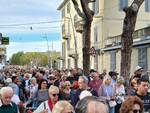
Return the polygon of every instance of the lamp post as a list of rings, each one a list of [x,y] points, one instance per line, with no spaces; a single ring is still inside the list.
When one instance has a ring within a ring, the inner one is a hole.
[[[48,39],[46,35],[44,36],[46,37],[42,37],[46,39],[48,52],[48,67],[51,68],[51,56],[49,48]]]

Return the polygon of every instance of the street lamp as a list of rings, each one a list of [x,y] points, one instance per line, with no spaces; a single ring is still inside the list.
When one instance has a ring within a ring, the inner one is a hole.
[[[51,56],[49,48],[48,39],[46,35],[44,36],[46,37],[42,37],[46,39],[48,52],[48,67],[51,68]]]

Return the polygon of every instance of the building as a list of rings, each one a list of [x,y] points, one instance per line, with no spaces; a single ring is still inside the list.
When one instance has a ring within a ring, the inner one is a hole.
[[[133,1],[134,0],[96,0],[96,2],[94,3],[90,3],[91,10],[92,8],[95,13],[93,21],[91,31],[92,29],[91,36],[91,47],[94,47],[96,51],[96,55],[91,56],[91,68],[95,68],[96,69],[101,73],[103,69],[107,69],[108,71],[117,70],[115,71],[120,71],[121,52],[120,53],[121,42],[120,42],[123,25],[123,21],[125,14],[123,11],[123,8],[130,5]],[[74,52],[75,54],[74,41],[75,43],[73,36],[74,36],[72,31],[67,32],[70,33],[69,37],[65,36],[67,34],[63,31],[76,29],[75,34],[77,42],[78,65],[78,67],[82,67],[82,35],[79,33],[82,32],[82,26],[83,22],[79,17],[74,9],[74,8],[73,4],[71,0],[64,0],[57,9],[61,11],[63,21],[62,24],[62,60],[64,68],[74,67],[73,66],[73,59],[68,55]],[[150,58],[149,60],[150,49],[149,44],[150,46],[150,36],[149,31],[150,33],[150,28],[147,26],[150,26],[150,2],[149,0],[145,0],[141,7],[140,8],[138,15],[134,36],[134,43],[132,57],[131,72],[132,74],[134,70],[137,65],[139,65],[143,66],[146,70],[150,68]],[[68,17],[68,21],[73,20],[72,24],[73,22],[74,27],[72,27],[68,23],[68,27],[65,17]],[[79,0],[78,0],[79,6],[80,4]],[[70,47],[70,49],[67,48]]]

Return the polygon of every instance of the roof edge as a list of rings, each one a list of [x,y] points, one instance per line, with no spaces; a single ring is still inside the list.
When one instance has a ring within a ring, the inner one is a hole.
[[[61,10],[61,8],[65,5],[68,0],[65,0],[58,6],[57,10]]]

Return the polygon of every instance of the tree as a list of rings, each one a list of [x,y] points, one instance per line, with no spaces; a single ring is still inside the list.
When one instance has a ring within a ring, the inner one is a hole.
[[[134,0],[132,4],[128,8],[124,8],[124,11],[126,15],[125,16],[123,24],[123,31],[121,40],[122,44],[121,51],[121,71],[120,73],[124,78],[126,82],[126,86],[128,87],[127,81],[129,80],[131,65],[131,56],[132,50],[133,40],[133,36],[132,36],[135,29],[136,19],[137,21],[137,15],[140,7],[144,1],[145,0]]]
[[[82,31],[83,39],[83,46],[82,50],[83,54],[83,69],[85,74],[87,75],[89,73],[90,67],[90,56],[89,51],[91,44],[91,24],[93,20],[94,12],[90,9],[88,4],[91,2],[95,2],[95,0],[91,1],[93,0],[80,0],[82,9],[83,12],[82,13],[79,7],[79,3],[78,5],[77,0],[72,0],[73,3],[76,11],[78,14],[83,20],[85,24],[83,26],[83,33]]]

